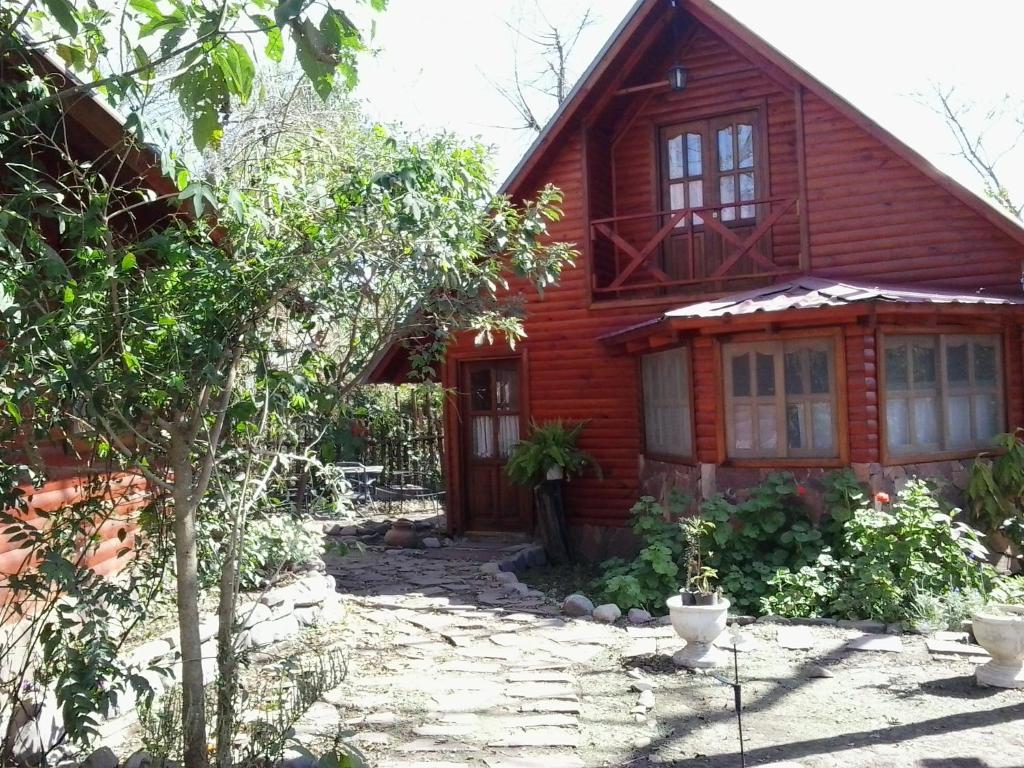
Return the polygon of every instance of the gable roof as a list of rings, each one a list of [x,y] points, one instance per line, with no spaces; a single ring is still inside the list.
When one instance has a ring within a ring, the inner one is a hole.
[[[589,95],[601,85],[601,81],[620,68],[626,54],[638,44],[641,31],[647,24],[668,22],[670,13],[685,13],[722,39],[735,50],[774,79],[788,78],[819,98],[858,126],[955,198],[1017,242],[1024,246],[1024,225],[990,202],[938,169],[926,158],[790,59],[735,18],[708,0],[638,0],[628,13],[500,188],[500,193],[515,197],[524,193],[523,186],[565,134],[566,130],[585,114]],[[665,19],[657,20],[656,14],[661,14]]]

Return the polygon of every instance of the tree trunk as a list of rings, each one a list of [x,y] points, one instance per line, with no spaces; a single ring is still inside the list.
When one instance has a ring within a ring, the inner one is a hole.
[[[549,562],[554,565],[572,561],[565,520],[562,497],[562,480],[545,480],[534,488],[535,505],[537,516],[537,531]]]
[[[199,594],[196,531],[196,509],[198,505],[190,493],[193,473],[189,463],[187,447],[176,436],[171,439],[169,458],[175,479],[173,496],[175,505],[174,540],[176,564],[176,591],[180,644],[182,660],[182,722],[184,742],[184,764],[190,768],[205,768],[209,765],[206,739],[205,704],[198,598]]]
[[[238,524],[237,520],[231,533],[232,539],[224,560],[220,577],[220,591],[218,612],[217,661],[218,670],[216,730],[216,765],[220,768],[232,768],[232,747],[235,716],[235,698],[237,686],[237,662],[234,645],[235,601],[238,545],[236,531]]]

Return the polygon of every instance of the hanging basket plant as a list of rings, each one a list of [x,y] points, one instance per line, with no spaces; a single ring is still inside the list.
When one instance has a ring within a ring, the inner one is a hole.
[[[592,468],[600,478],[601,470],[595,459],[588,453],[579,449],[576,445],[587,422],[581,422],[569,427],[559,421],[550,421],[540,424],[532,421],[530,437],[519,442],[513,450],[506,467],[506,473],[513,482],[522,485],[534,485],[546,479],[570,479]]]

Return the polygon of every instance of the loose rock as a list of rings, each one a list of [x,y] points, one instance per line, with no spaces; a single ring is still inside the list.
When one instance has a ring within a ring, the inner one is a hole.
[[[500,583],[507,584],[514,584],[519,582],[518,578],[515,573],[507,571],[498,571],[494,576],[495,580]]]
[[[440,548],[442,546],[440,541],[435,537],[425,537],[422,542],[422,543],[425,548],[432,549]]]
[[[638,705],[650,709],[654,707],[655,703],[655,697],[652,690],[644,690],[640,692],[637,701]]]
[[[649,622],[653,619],[651,615],[648,611],[638,608],[631,608],[628,612],[627,616],[628,620],[631,624],[644,624]]]
[[[576,593],[571,595],[566,598],[562,605],[562,612],[568,615],[576,617],[589,616],[594,613],[594,605],[592,601],[584,595]]]
[[[608,623],[612,623],[621,617],[621,611],[616,604],[604,604],[594,609],[592,615],[595,620]]]
[[[87,757],[81,764],[82,768],[118,768],[119,762],[113,751],[108,747],[103,747],[99,748]]]

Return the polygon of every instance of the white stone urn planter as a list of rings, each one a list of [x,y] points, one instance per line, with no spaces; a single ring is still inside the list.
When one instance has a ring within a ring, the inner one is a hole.
[[[672,656],[675,665],[691,668],[710,668],[722,664],[726,659],[726,654],[714,646],[713,642],[726,628],[729,600],[722,598],[712,605],[684,605],[680,595],[669,597],[666,602],[674,630],[687,644]]]
[[[1024,688],[1024,606],[993,604],[978,611],[973,617],[973,632],[977,642],[991,655],[992,660],[976,669],[976,677],[978,684],[1007,688]]]

